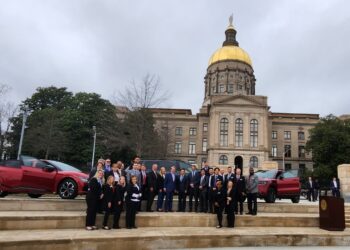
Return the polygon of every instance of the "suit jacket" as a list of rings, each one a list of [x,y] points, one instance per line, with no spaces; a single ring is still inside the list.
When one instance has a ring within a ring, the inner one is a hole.
[[[333,179],[330,183],[330,186],[331,190],[339,190],[340,188],[340,183],[339,179],[336,180],[337,186],[336,188],[333,182]]]
[[[186,175],[184,175],[182,181],[181,180],[181,176],[178,176],[177,186],[177,190],[182,193],[185,193],[187,191],[189,183],[188,176]]]
[[[160,173],[159,175],[160,177],[158,181],[157,182],[158,187],[158,191],[164,189],[165,176],[163,177]]]
[[[198,188],[199,187],[200,177],[200,173],[197,171],[196,170],[194,176],[192,172],[191,170],[191,172],[187,174],[187,176],[189,188],[191,188],[190,184],[192,183],[194,186],[194,188]]]
[[[230,191],[229,193],[227,189],[226,193],[226,197],[230,197],[231,199],[230,201],[226,200],[226,206],[230,207],[234,207],[234,201],[235,203],[237,189],[234,186]],[[234,210],[230,211],[233,212],[233,211]]]
[[[109,170],[111,171],[105,171],[104,174],[105,181],[107,181],[107,180],[110,175],[114,176],[113,170]]]
[[[176,188],[176,184],[177,178],[175,173],[174,175],[174,180],[171,173],[166,173],[164,183],[164,188],[166,188],[166,192],[174,192]]]
[[[251,175],[250,174],[247,178],[246,183],[246,189],[247,193],[258,193],[258,176],[255,174]]]
[[[306,183],[306,188],[310,190],[313,190],[314,188],[314,181],[311,181],[311,185],[309,180],[308,179]]]
[[[111,185],[105,184],[102,186],[103,200],[103,207],[106,211],[108,208],[108,203],[111,202],[112,204],[114,195],[115,188],[110,186]]]
[[[154,192],[157,192],[158,190],[158,185],[159,187],[158,183],[160,180],[160,178],[162,178],[158,172],[154,173],[153,171],[149,171],[151,172],[147,173],[147,187],[149,191],[151,187],[152,189],[153,187]]]
[[[211,175],[213,176],[209,176],[208,179],[208,187],[209,185],[209,180],[210,182],[210,189],[213,190],[213,188],[216,188],[216,181],[220,180],[223,182],[223,177],[219,175],[216,176],[216,180],[215,179],[215,175]]]
[[[233,180],[234,186],[236,190],[236,194],[238,195],[242,195],[242,193],[246,193],[246,180],[244,176],[240,175],[240,177],[238,180],[236,176],[237,175],[233,176]]]
[[[142,171],[140,171],[140,173],[141,187],[143,192],[146,188],[147,186],[147,180],[148,182],[147,178],[147,174],[146,171],[143,175]],[[145,184],[144,181],[144,177],[145,179]]]
[[[89,181],[88,186],[88,191],[86,195],[86,200],[99,200],[102,192],[102,187],[100,183],[98,182],[97,178],[93,178]]]
[[[220,188],[222,189],[218,189],[214,191],[214,202],[217,202],[218,204],[221,208],[225,207],[226,203],[226,192],[224,188]]]
[[[229,177],[228,173],[227,175],[226,173],[223,177],[223,182],[225,189],[227,186],[227,184],[229,180],[234,181],[234,175],[232,172]]]
[[[141,190],[139,186],[137,187],[131,184],[130,183],[127,187],[126,191],[127,193],[125,200],[127,202],[139,202],[141,199]]]
[[[206,176],[204,175],[203,181],[202,179],[202,175],[200,178],[200,182],[199,186],[203,188],[199,189],[202,191],[207,191],[209,182],[209,180],[208,176]]]

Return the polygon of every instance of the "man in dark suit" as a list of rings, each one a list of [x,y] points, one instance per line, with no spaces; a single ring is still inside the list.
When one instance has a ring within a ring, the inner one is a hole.
[[[152,207],[154,199],[158,192],[158,180],[160,180],[161,176],[157,173],[158,167],[158,165],[157,164],[153,164],[152,167],[152,171],[150,171],[147,175],[147,185],[148,193],[147,202],[147,206],[146,211],[149,212],[153,212]]]
[[[188,187],[188,179],[186,175],[185,174],[185,169],[181,169],[180,171],[180,175],[179,175],[177,184],[178,196],[178,212],[185,212],[186,208],[186,199]]]
[[[229,180],[235,181],[234,180],[234,173],[232,173],[232,168],[230,165],[227,169],[227,175],[226,173],[223,177],[223,186],[225,190],[227,188],[227,184]]]
[[[166,193],[166,197],[165,212],[173,212],[172,208],[173,198],[173,194],[175,193],[176,189],[177,176],[176,175],[176,170],[175,166],[172,166],[170,170],[170,173],[167,173],[165,176],[164,185],[164,189]]]
[[[207,201],[208,201],[207,197],[208,183],[208,178],[204,169],[201,170],[201,175],[199,184],[200,200],[200,212],[204,212],[206,213],[208,209],[207,205],[208,205]]]
[[[241,169],[237,167],[236,172],[233,178],[234,180],[234,185],[236,192],[235,191],[235,196],[234,203],[235,213],[238,214],[238,203],[239,205],[239,211],[242,216],[243,212],[243,200],[245,195],[246,197],[246,184],[245,177],[241,175]]]
[[[208,200],[207,199],[208,208],[208,212],[210,213],[214,213],[214,195],[216,188],[215,190],[215,186],[214,173],[214,169],[210,168],[209,170],[208,183],[208,192],[207,196]]]
[[[210,175],[209,170],[210,168],[207,162],[205,160],[203,163],[204,165],[202,169],[206,170],[205,171],[205,175],[208,176]]]
[[[165,167],[161,167],[160,170],[159,175],[160,177],[157,182],[158,188],[157,208],[157,211],[162,212],[163,210],[163,203],[165,195],[164,184],[165,177],[166,173]]]
[[[196,166],[194,165],[192,165],[192,170],[187,176],[188,182],[188,186],[189,204],[189,212],[192,212],[193,206],[193,198],[195,201],[195,212],[198,212],[198,207],[199,193],[199,189],[200,173],[196,170]]]
[[[309,175],[308,180],[306,184],[306,187],[308,191],[307,196],[309,201],[311,201],[311,197],[312,197],[312,201],[315,201],[314,188],[314,182],[311,176],[310,177]]]
[[[333,178],[330,184],[330,189],[331,187],[333,197],[338,197],[339,199],[340,195],[340,183],[338,178],[334,177]]]

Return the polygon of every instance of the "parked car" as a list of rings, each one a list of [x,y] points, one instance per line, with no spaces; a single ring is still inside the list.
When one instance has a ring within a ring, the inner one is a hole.
[[[180,169],[184,168],[186,172],[187,173],[191,172],[191,164],[178,160],[142,160],[141,163],[146,165],[147,171],[151,171],[153,163],[158,165],[158,169],[161,167],[165,167],[167,172],[169,172],[171,167],[171,166],[175,166],[177,172],[180,172]]]
[[[63,199],[74,199],[77,195],[87,193],[88,175],[69,165],[61,162],[48,160],[40,160],[33,157],[25,156],[21,156],[20,160],[7,160],[0,162],[0,197],[4,197],[10,193],[26,193],[32,198],[37,198],[48,193],[56,193]]]
[[[276,198],[283,199],[281,198],[287,199],[291,199],[293,203],[299,203],[300,200],[301,188],[300,180],[298,176],[297,171],[293,170],[288,171],[278,170],[270,170],[266,171],[258,171],[257,174],[259,179],[259,183],[258,187],[259,191],[259,198],[264,199],[268,203],[274,203]]]

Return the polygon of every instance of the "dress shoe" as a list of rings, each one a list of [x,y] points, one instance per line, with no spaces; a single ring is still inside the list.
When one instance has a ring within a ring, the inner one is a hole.
[[[220,225],[219,225],[215,227],[218,228],[218,229],[223,227]]]
[[[247,212],[246,215],[251,215],[252,213],[251,212]]]
[[[137,227],[135,226],[131,227],[134,229],[137,229]]]

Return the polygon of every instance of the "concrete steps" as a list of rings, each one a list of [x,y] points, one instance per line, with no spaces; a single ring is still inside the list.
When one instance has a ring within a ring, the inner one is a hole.
[[[350,241],[350,230],[346,230],[342,232],[331,232],[314,228],[275,227],[268,230],[264,227],[244,228],[224,228],[220,229],[212,228],[184,228],[180,227],[164,228],[150,227],[131,230],[124,229],[107,231],[103,230],[92,231],[68,229],[64,230],[0,231],[0,249],[5,250],[36,250],[53,249],[57,250],[78,249],[159,249],[224,247],[253,246],[348,246]]]
[[[0,198],[0,211],[86,211],[86,203],[83,198],[72,200],[65,200],[54,198],[44,198],[34,199],[22,197],[18,198]],[[318,203],[303,203],[295,204],[287,202],[278,202],[271,204],[263,202],[258,202],[258,212],[279,213],[319,213],[319,208]],[[177,206],[177,200],[174,200],[173,206],[176,210]],[[244,203],[244,210],[247,211],[247,205],[248,204]],[[145,202],[143,202],[143,207],[145,206]],[[156,203],[156,199],[154,205],[154,207]]]
[[[14,230],[53,229],[77,229],[85,227],[85,212],[65,211],[56,212],[52,211],[23,211],[20,213],[11,211],[5,212],[0,212],[0,230]],[[207,227],[215,227],[217,224],[217,219],[215,214],[190,213],[181,213],[141,212],[137,214],[136,221],[137,226],[142,227],[196,227],[200,228]],[[283,213],[260,213],[256,216],[246,215],[237,215],[235,223],[236,227],[319,227],[318,214],[309,214],[291,213],[287,216]],[[125,227],[125,213],[122,213],[120,220],[120,226]],[[102,226],[103,215],[98,215],[96,225]],[[111,227],[113,216],[110,216],[109,221]],[[226,221],[226,215],[223,220]]]

